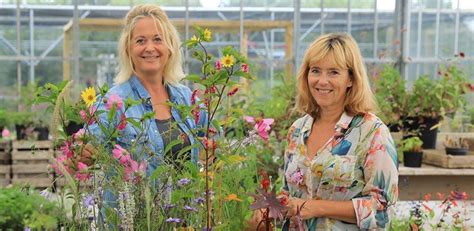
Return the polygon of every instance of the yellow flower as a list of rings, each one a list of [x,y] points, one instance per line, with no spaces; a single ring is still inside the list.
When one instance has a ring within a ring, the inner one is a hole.
[[[235,58],[231,55],[225,55],[221,60],[221,62],[223,66],[229,68],[227,67],[231,67],[233,66],[235,62]]]
[[[235,201],[242,202],[243,200],[239,198],[238,197],[236,194],[229,194],[225,199],[225,200],[230,201]]]
[[[212,37],[212,32],[208,29],[206,28],[204,31],[204,41],[208,41],[207,42],[211,41]]]
[[[200,40],[197,36],[193,35],[191,38],[192,42],[193,41],[199,42]]]
[[[90,88],[87,88],[81,92],[81,96],[83,100],[86,104],[86,105],[90,107],[90,106],[96,102],[96,93],[93,87],[88,87]]]

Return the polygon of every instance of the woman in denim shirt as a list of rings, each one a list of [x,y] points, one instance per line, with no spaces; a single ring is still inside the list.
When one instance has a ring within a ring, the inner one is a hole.
[[[198,142],[193,136],[190,130],[204,126],[206,116],[201,115],[197,125],[193,118],[182,118],[176,108],[169,106],[168,102],[179,105],[191,105],[191,90],[178,82],[185,76],[182,69],[182,56],[179,48],[181,44],[177,31],[170,22],[165,12],[155,5],[145,4],[136,6],[130,10],[125,19],[125,25],[120,38],[118,47],[120,67],[118,75],[115,79],[115,86],[108,91],[105,98],[115,95],[124,100],[128,98],[142,102],[127,109],[122,108],[116,115],[124,114],[126,118],[141,118],[147,113],[154,112],[155,118],[144,122],[144,131],[139,130],[129,123],[119,134],[116,143],[126,149],[132,144],[138,144],[134,153],[140,153],[141,158],[148,158],[147,174],[151,174],[162,161],[167,160],[172,163],[175,158],[183,158],[175,156],[183,149],[190,150],[185,152],[185,158],[197,163],[199,148]],[[90,162],[94,151],[91,145],[87,145],[82,154],[84,161]],[[99,136],[104,135],[97,124],[92,124],[88,130]],[[180,144],[173,146],[168,153],[163,153],[170,142],[177,139],[183,140]],[[99,118],[103,124],[108,122],[107,113],[102,113]],[[104,109],[104,104],[99,99],[97,104],[99,111]],[[119,116],[114,121],[117,126],[120,122]]]

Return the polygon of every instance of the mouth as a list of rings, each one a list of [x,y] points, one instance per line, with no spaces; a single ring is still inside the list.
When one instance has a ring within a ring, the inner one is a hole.
[[[325,94],[333,92],[334,91],[330,89],[326,89],[316,88],[316,90],[317,92]]]
[[[160,55],[154,55],[152,56],[148,55],[146,56],[141,56],[141,58],[147,60],[151,60],[160,58]]]

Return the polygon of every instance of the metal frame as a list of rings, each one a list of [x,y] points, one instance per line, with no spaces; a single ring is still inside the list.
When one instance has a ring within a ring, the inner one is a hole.
[[[185,0],[184,7],[162,7],[166,12],[185,12],[184,21],[180,22],[184,28],[185,36],[189,38],[189,26],[193,26],[195,20],[190,21],[190,13],[209,12],[214,12],[217,17],[233,23],[233,31],[238,31],[240,38],[240,51],[247,54],[247,47],[248,31],[262,30],[265,55],[261,52],[254,52],[265,57],[269,66],[269,75],[274,76],[274,66],[272,60],[276,42],[276,33],[280,33],[281,29],[271,28],[269,37],[262,27],[254,26],[259,21],[245,20],[244,12],[255,12],[268,14],[268,20],[274,21],[279,13],[284,14],[293,13],[293,24],[289,26],[284,26],[286,32],[284,36],[286,42],[285,59],[287,65],[291,65],[291,71],[286,72],[287,76],[294,76],[300,60],[301,46],[306,36],[315,31],[322,33],[330,26],[333,20],[327,20],[328,15],[346,12],[347,32],[352,33],[357,26],[357,20],[353,20],[355,14],[373,14],[373,30],[372,57],[365,57],[366,63],[390,63],[395,62],[407,80],[409,76],[409,64],[416,64],[415,76],[420,75],[420,65],[428,63],[438,64],[445,61],[444,57],[439,57],[440,22],[442,14],[455,14],[454,37],[454,53],[459,53],[459,34],[461,23],[461,10],[459,6],[459,0],[454,0],[457,4],[454,9],[441,9],[441,0],[437,0],[437,7],[433,9],[413,9],[410,5],[413,0],[397,0],[394,20],[396,32],[395,39],[400,40],[400,56],[381,59],[377,58],[380,44],[378,40],[379,27],[383,24],[381,14],[386,13],[379,10],[375,0],[373,9],[353,9],[354,1],[348,0],[346,8],[339,9],[327,8],[324,0],[320,0],[320,8],[301,8],[301,0],[295,0],[293,7],[258,7],[244,6],[243,0],[240,0],[238,7],[223,7],[212,9],[190,6],[189,0]],[[15,60],[17,67],[17,82],[22,82],[21,69],[21,62],[29,64],[29,81],[34,81],[35,75],[35,68],[41,60],[52,60],[63,61],[64,68],[64,76],[71,76],[70,62],[74,62],[73,76],[80,76],[79,63],[83,60],[96,60],[96,57],[79,57],[80,46],[79,31],[88,30],[87,25],[81,24],[91,12],[127,12],[134,3],[130,0],[130,6],[102,6],[78,5],[78,1],[73,1],[74,5],[26,5],[17,0],[15,4],[2,5],[2,9],[15,10],[16,30],[16,41],[15,46],[11,44],[0,35],[0,40],[13,50],[16,56],[0,56],[0,60]],[[52,44],[39,54],[35,54],[35,23],[43,22],[36,12],[46,9],[72,12],[72,22],[65,27],[65,31],[72,29],[72,35],[65,33],[52,42]],[[436,14],[436,24],[434,57],[421,57],[423,12]],[[21,23],[26,21],[21,16],[21,12],[28,11],[29,45],[29,50],[21,50],[20,30],[24,28]],[[63,50],[63,57],[46,57],[64,39],[64,47],[71,47],[72,53]],[[410,54],[410,33],[417,33],[415,55]],[[320,18],[309,23],[301,20],[304,13],[318,14]],[[416,28],[411,28],[412,13],[418,13],[418,24]],[[464,61],[474,63],[474,58],[468,57]],[[0,22],[12,17],[0,16]],[[232,15],[238,11],[238,20]],[[190,57],[186,51],[186,61]],[[217,37],[216,44],[221,43]],[[186,62],[186,71],[188,67],[188,62]],[[222,25],[231,25],[224,22]],[[210,23],[205,20],[201,22]],[[467,12],[463,10],[463,15]]]

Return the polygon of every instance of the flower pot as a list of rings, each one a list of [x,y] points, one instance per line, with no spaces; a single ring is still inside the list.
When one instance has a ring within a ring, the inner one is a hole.
[[[423,152],[403,152],[403,156],[404,156],[403,162],[404,166],[409,167],[421,167],[422,162]]]
[[[26,126],[22,124],[17,124],[15,125],[16,133],[17,140],[26,140],[27,138],[26,130]]]
[[[468,153],[468,149],[466,148],[458,148],[446,147],[445,150],[446,150],[446,154],[449,155],[466,155]]]
[[[35,131],[38,132],[38,135],[37,139],[40,140],[48,140],[49,138],[49,131],[48,127],[37,127],[36,126]]]
[[[65,128],[65,133],[69,136],[70,136],[78,131],[82,128],[83,128],[83,125],[81,124],[77,124],[79,123],[73,122],[71,121]]]
[[[422,149],[436,149],[436,142],[437,138],[438,128],[431,129],[440,122],[440,118],[424,117],[406,117],[403,123],[404,129],[409,131],[412,134],[417,133],[420,138],[423,142]]]

